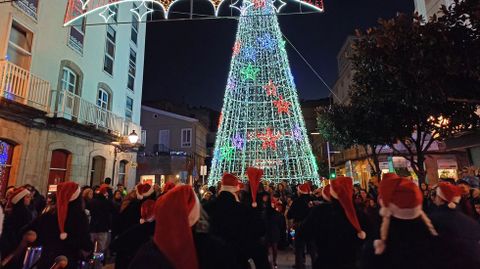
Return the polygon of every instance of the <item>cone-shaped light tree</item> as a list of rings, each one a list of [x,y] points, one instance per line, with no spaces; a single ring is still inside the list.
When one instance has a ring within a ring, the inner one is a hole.
[[[222,176],[224,172],[235,173],[242,179],[246,180],[246,169],[251,166],[264,169],[264,179],[274,182],[285,180],[289,182],[298,183],[311,180],[318,184],[317,165],[310,146],[294,82],[285,48],[285,43],[280,30],[275,10],[271,0],[244,0],[241,11],[236,39],[233,49],[233,54],[216,141],[211,171],[209,175],[209,184],[215,184]]]

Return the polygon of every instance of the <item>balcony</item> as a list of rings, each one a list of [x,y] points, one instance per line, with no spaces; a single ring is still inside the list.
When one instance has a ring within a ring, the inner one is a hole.
[[[117,136],[127,136],[133,129],[140,133],[141,127],[127,119],[99,107],[95,104],[87,101],[79,96],[67,91],[52,91],[52,101],[53,99],[51,110],[52,110],[51,117],[62,118],[69,120],[104,131],[105,132]]]
[[[97,106],[93,103],[87,101],[79,96],[67,91],[63,91],[52,90],[49,82],[38,77],[32,74],[27,70],[7,61],[0,61],[0,99],[5,99],[9,101],[27,106],[44,112],[48,118],[62,118],[67,120],[72,123],[81,124],[87,127],[93,128],[115,137],[121,137],[126,138],[134,129],[137,133],[141,133],[141,127],[127,119]]]
[[[45,112],[49,112],[49,107],[51,92],[50,83],[32,74],[27,70],[7,61],[3,60],[0,63],[0,97],[12,101],[28,106],[32,107]]]

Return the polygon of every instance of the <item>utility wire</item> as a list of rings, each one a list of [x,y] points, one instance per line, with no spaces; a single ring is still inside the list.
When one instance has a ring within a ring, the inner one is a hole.
[[[306,64],[317,77],[325,86],[340,103],[342,101],[335,93],[325,81],[322,77],[313,67],[302,54],[284,34],[282,32],[282,34],[285,39],[291,46],[294,50]]]

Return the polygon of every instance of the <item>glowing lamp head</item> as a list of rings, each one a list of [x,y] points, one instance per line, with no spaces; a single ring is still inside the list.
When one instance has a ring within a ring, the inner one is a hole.
[[[128,139],[131,144],[136,144],[138,141],[139,137],[137,133],[136,133],[134,129],[128,136]]]

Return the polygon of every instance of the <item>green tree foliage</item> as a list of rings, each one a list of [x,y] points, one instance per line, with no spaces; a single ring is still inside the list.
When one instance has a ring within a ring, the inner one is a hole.
[[[421,182],[425,181],[426,172],[424,168],[425,155],[435,141],[447,138],[452,135],[472,128],[478,125],[478,117],[475,113],[478,104],[474,101],[480,97],[480,74],[478,20],[480,13],[479,1],[467,0],[463,2],[457,2],[450,8],[443,7],[444,16],[438,18],[434,16],[426,24],[418,15],[410,16],[401,14],[390,20],[380,20],[379,25],[364,32],[357,31],[358,38],[354,45],[354,54],[352,58],[354,73],[353,84],[350,94],[352,104],[364,112],[360,116],[365,118],[364,122],[376,121],[375,131],[391,135],[387,142],[396,154],[404,156],[412,163],[412,167]],[[373,140],[380,144],[386,141],[373,136]],[[355,134],[350,140],[355,143],[359,138]]]

